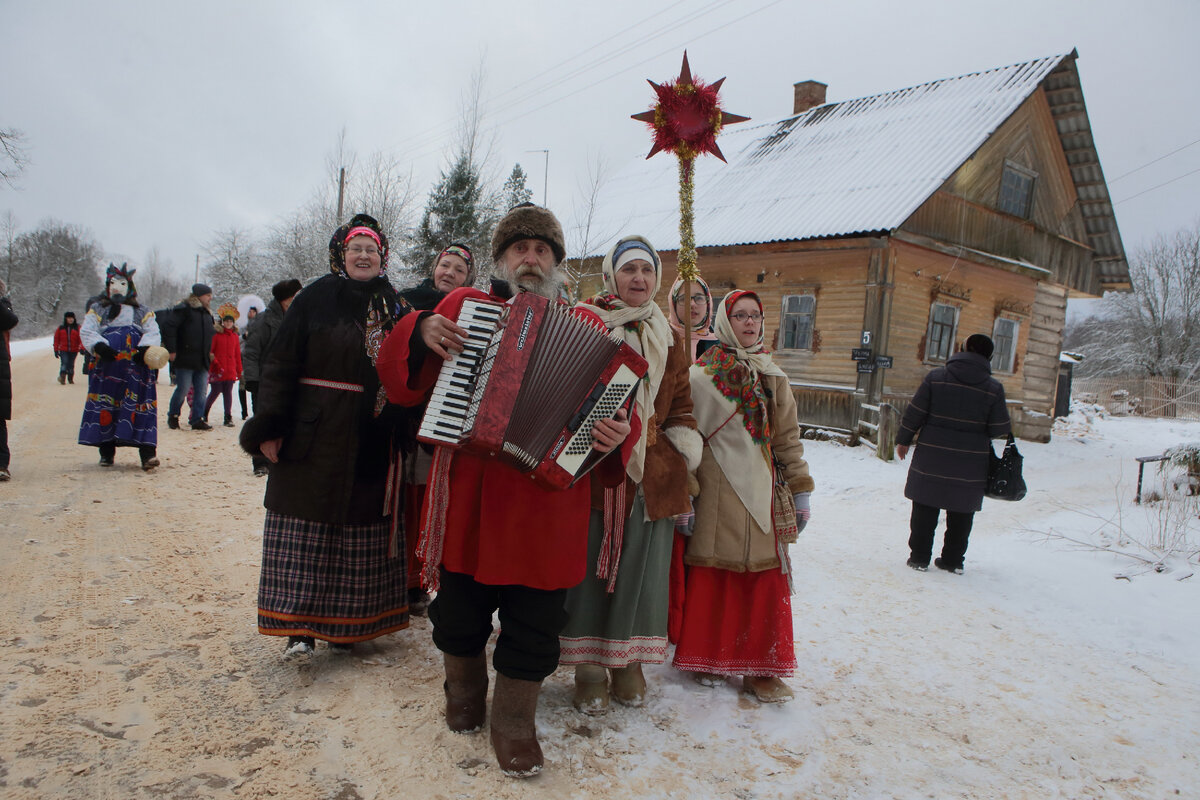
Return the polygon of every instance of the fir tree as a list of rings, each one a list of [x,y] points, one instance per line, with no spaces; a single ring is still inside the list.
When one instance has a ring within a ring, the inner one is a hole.
[[[523,203],[531,201],[532,192],[526,185],[527,175],[519,163],[517,163],[501,189],[501,210],[505,211]]]
[[[431,193],[421,221],[413,235],[407,255],[409,262],[421,275],[428,276],[432,273],[433,260],[442,249],[451,242],[466,243],[473,251],[477,264],[484,263],[489,250],[491,230],[496,218],[494,205],[485,188],[478,168],[467,154],[460,154],[447,172],[443,172],[440,180]]]

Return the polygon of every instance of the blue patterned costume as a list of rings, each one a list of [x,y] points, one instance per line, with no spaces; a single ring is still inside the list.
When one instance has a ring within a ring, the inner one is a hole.
[[[132,359],[140,347],[161,346],[160,332],[153,312],[144,306],[120,304],[116,317],[109,318],[112,307],[102,302],[91,306],[83,321],[81,336],[84,347],[91,353],[98,342],[104,342],[118,352],[114,360],[97,359],[89,377],[89,386],[78,439],[80,444],[95,446],[105,445],[155,447],[157,439],[157,372]]]

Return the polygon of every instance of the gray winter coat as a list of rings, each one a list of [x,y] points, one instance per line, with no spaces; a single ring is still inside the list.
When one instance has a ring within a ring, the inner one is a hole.
[[[991,439],[1007,436],[1011,429],[1003,386],[992,377],[989,361],[977,353],[961,352],[953,355],[944,367],[935,368],[926,375],[904,414],[896,440],[899,445],[909,445],[918,438],[905,489],[905,497],[921,504],[957,512],[974,512],[980,510],[985,488]]]

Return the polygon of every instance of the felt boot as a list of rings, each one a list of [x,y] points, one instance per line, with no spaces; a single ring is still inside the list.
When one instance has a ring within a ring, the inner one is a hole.
[[[606,713],[609,707],[610,697],[607,672],[603,667],[582,664],[576,665],[574,678],[575,688],[573,702],[574,707],[582,713],[595,716]]]
[[[541,681],[529,681],[511,678],[498,673],[493,697],[490,734],[499,766],[506,776],[524,778],[537,774],[543,767],[543,756],[536,734],[535,716]]]
[[[625,706],[640,707],[645,703],[646,683],[640,663],[635,662],[623,668],[612,669],[612,693],[614,698]]]
[[[779,677],[763,676],[743,676],[743,691],[752,695],[762,703],[778,703],[790,701],[794,696],[792,691]]]
[[[472,733],[482,729],[486,716],[488,679],[485,653],[472,657],[459,657],[443,653],[445,672],[444,690],[446,698],[446,722],[451,731],[458,733]]]

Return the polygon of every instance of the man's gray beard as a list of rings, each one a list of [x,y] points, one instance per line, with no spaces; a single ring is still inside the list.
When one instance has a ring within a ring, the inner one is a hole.
[[[499,268],[497,271],[500,277],[521,290],[528,291],[553,301],[560,299],[563,295],[566,277],[556,266],[549,275],[539,279],[527,274],[514,278],[506,267],[498,264]]]

